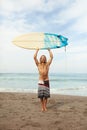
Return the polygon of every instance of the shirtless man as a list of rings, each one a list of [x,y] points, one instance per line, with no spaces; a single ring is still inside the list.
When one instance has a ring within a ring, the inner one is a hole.
[[[39,75],[38,90],[38,98],[40,98],[41,103],[42,107],[42,111],[46,111],[48,109],[46,108],[47,102],[47,98],[51,97],[50,96],[50,92],[49,79],[48,75],[49,71],[49,67],[52,61],[53,57],[53,55],[50,49],[48,49],[50,57],[51,58],[47,61],[46,57],[47,56],[43,55],[40,57],[40,61],[38,61],[37,56],[39,49],[35,51],[37,52],[34,54],[34,58],[36,65],[38,68]]]

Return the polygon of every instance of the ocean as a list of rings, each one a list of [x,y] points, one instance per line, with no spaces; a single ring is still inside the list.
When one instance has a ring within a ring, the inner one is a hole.
[[[70,95],[83,96],[87,96],[87,74],[80,73],[70,74],[58,74],[54,73],[56,74],[49,74],[50,84],[50,93],[53,94],[57,94]],[[38,74],[34,73],[0,73],[0,92],[24,92],[37,93],[38,85]]]

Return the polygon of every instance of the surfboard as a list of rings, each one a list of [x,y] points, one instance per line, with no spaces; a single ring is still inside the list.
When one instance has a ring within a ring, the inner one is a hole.
[[[20,47],[27,49],[46,49],[50,48],[51,49],[60,48],[65,46],[68,45],[68,39],[65,37],[61,35],[49,33],[42,33],[36,32],[38,33],[30,33],[18,36],[19,37],[14,38],[12,42],[14,42],[12,43]]]

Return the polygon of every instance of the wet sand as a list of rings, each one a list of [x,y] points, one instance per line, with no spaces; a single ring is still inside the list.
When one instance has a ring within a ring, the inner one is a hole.
[[[0,93],[0,130],[87,130],[87,97],[75,96],[54,95],[51,95],[51,97],[48,101],[47,108],[48,109],[46,112],[42,112],[41,109],[41,107],[39,99],[37,98],[37,94],[25,93]]]

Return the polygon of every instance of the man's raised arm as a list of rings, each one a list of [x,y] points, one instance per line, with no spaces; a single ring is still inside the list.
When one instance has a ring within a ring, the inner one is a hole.
[[[52,51],[49,49],[48,49],[50,57],[49,61],[48,59],[48,64],[50,65],[52,61],[53,57]]]
[[[37,49],[34,55],[34,59],[37,66],[38,66],[39,62],[38,61],[37,56],[39,49]]]

